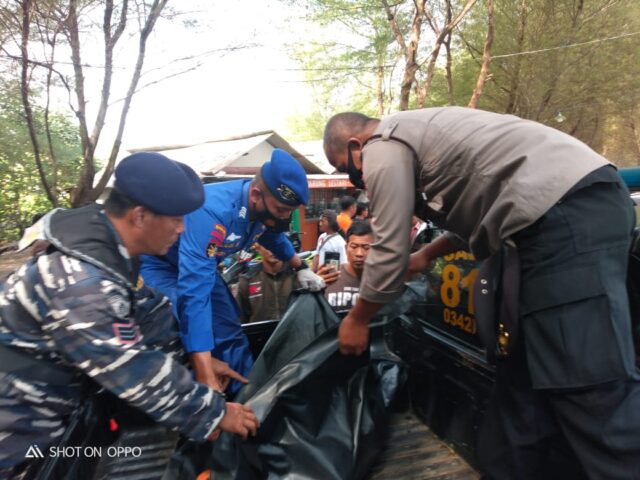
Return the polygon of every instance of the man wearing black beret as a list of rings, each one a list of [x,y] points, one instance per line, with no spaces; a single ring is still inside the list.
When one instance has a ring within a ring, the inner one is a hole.
[[[324,281],[308,269],[295,253],[293,246],[283,233],[288,230],[291,213],[308,201],[309,192],[306,175],[300,163],[283,150],[275,149],[254,180],[241,180],[205,185],[205,202],[201,208],[185,216],[185,231],[167,255],[143,256],[141,272],[145,283],[161,291],[172,300],[179,321],[183,343],[196,372],[196,379],[216,388],[218,381],[212,367],[211,356],[223,360],[242,375],[247,375],[253,364],[246,337],[242,331],[238,305],[218,272],[218,264],[227,256],[248,248],[257,242],[272,252],[278,258],[297,270],[297,279],[302,288],[318,290],[324,287]],[[235,382],[230,386],[231,392],[240,386]]]
[[[13,273],[0,288],[0,478],[10,478],[25,468],[25,456],[33,444],[47,457],[50,446],[60,441],[70,415],[82,405],[85,376],[161,423],[195,440],[214,439],[218,428],[245,436],[256,431],[257,419],[249,407],[235,403],[226,403],[223,396],[209,387],[193,381],[191,373],[168,355],[150,345],[150,334],[141,326],[147,315],[154,314],[154,323],[174,325],[171,310],[164,297],[149,289],[136,291],[136,259],[142,253],[163,255],[184,229],[183,216],[203,205],[204,193],[200,180],[190,168],[156,153],[141,152],[127,157],[116,167],[114,188],[104,205],[93,204],[82,208],[67,210],[57,209],[47,216],[44,223],[44,237],[49,243],[47,250]],[[241,378],[227,369],[225,375]]]

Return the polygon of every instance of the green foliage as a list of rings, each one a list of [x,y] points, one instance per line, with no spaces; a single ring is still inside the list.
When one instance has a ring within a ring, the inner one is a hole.
[[[328,120],[320,111],[317,110],[305,116],[299,116],[288,118],[288,128],[291,133],[291,137],[296,141],[304,141],[315,140],[322,137],[324,129],[324,126]]]
[[[391,98],[387,92],[399,53],[394,38],[379,0],[354,1],[344,0],[310,0],[302,3],[307,13],[305,21],[325,29],[316,37],[291,46],[289,53],[305,71],[305,78],[313,90],[317,106],[314,112],[302,118],[291,119],[290,126],[293,135],[297,140],[312,139],[321,137],[325,122],[337,110],[356,110],[375,115],[382,109],[389,109]],[[295,2],[298,7],[302,2]]]
[[[489,78],[480,97],[479,108],[514,114],[550,125],[575,136],[620,165],[640,164],[640,63],[638,59],[640,38],[640,1],[629,0],[496,0],[496,33],[493,44]],[[323,36],[342,39],[332,45],[317,38],[307,38],[306,45],[315,44],[315,50],[295,49],[304,68],[319,68],[323,75],[309,75],[322,108],[307,120],[297,123],[307,136],[318,130],[317,123],[338,111],[356,110],[375,115],[380,113],[375,71],[377,66],[385,65],[384,114],[396,109],[403,61],[379,1],[354,2],[343,0],[306,0],[308,20],[323,28]],[[455,30],[452,43],[453,104],[466,106],[474,89],[480,69],[487,26],[486,2],[480,0]],[[450,103],[445,71],[445,50],[443,46],[436,67],[436,72],[428,93],[427,106],[442,106]],[[402,2],[388,2],[397,6],[400,29],[406,33],[414,6],[409,0]],[[422,30],[419,61],[424,62],[433,44],[433,33],[425,23]],[[426,2],[438,24],[442,25],[446,4],[445,0]],[[453,14],[461,10],[464,0],[451,0]],[[425,62],[417,78],[424,78]],[[343,69],[347,66],[358,67],[350,72]],[[415,108],[413,95],[410,104]]]
[[[23,229],[30,225],[34,214],[48,211],[51,207],[42,187],[24,117],[19,87],[16,83],[0,81],[0,241],[15,240],[21,235]],[[68,205],[70,193],[79,174],[81,153],[77,127],[67,118],[59,114],[50,114],[50,126],[54,155],[46,149],[42,153],[45,175],[49,181],[55,180],[56,190],[64,205]],[[34,115],[38,138],[43,146],[48,145],[44,128],[44,113],[42,108],[35,108]],[[54,156],[57,162],[53,161]]]
[[[512,113],[556,127],[579,138],[617,163],[624,163],[625,157],[630,155],[640,159],[640,152],[622,146],[620,139],[612,137],[608,124],[621,128],[630,106],[636,105],[640,91],[640,65],[637,61],[637,52],[640,45],[640,35],[617,39],[622,33],[640,32],[640,3],[630,0],[612,2],[608,0],[587,0],[583,3],[569,0],[528,0],[524,12],[519,6],[519,2],[500,0],[497,30],[515,32],[511,35],[500,35],[494,45],[493,56],[521,51],[543,51],[527,55],[498,58],[492,63],[493,80],[481,105],[485,108]],[[521,46],[517,41],[519,31],[524,32]]]

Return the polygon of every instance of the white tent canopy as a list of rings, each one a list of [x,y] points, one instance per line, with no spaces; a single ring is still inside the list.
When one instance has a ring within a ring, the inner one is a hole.
[[[293,142],[292,146],[305,157],[323,171],[323,173],[330,174],[336,173],[336,169],[329,162],[325,154],[323,146],[323,140],[310,140],[312,141],[297,142]]]
[[[270,159],[271,153],[276,147],[286,151],[299,161],[308,174],[324,173],[324,171],[306,158],[274,131],[264,131],[244,135],[224,138],[191,145],[160,146],[148,148],[140,148],[128,150],[132,153],[140,151],[154,151],[159,152],[175,160],[188,164],[201,176],[213,176],[223,172],[230,174],[252,174],[257,172],[262,164]]]
[[[286,151],[299,161],[308,174],[323,174],[325,170],[308,159],[294,148],[274,131],[263,131],[248,134],[212,140],[190,145],[170,145],[128,149],[122,152],[118,161],[135,152],[148,151],[159,152],[174,160],[187,164],[191,167],[202,177],[232,175],[253,175],[258,171],[262,164],[269,160],[274,149],[279,148]],[[97,183],[103,171],[96,173],[94,182]],[[113,187],[113,175],[106,186]]]

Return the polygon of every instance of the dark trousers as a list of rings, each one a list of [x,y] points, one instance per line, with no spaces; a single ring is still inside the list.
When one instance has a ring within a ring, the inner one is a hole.
[[[478,453],[481,467],[489,479],[640,479],[640,382],[635,363],[627,294],[625,284],[628,252],[634,217],[627,190],[622,183],[613,181],[586,185],[565,198],[551,209],[538,222],[513,236],[521,258],[520,331],[517,347],[510,357],[498,361],[495,389],[479,439]]]

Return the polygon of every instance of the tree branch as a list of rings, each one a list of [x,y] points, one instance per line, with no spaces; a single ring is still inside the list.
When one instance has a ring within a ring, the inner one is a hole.
[[[47,196],[53,207],[57,207],[58,203],[57,198],[53,193],[45,174],[40,152],[40,147],[35,127],[32,108],[29,97],[29,53],[28,48],[31,18],[31,0],[23,0],[21,3],[22,10],[21,37],[20,49],[23,60],[21,66],[21,94],[27,127],[32,145],[35,160],[40,180]]]
[[[387,15],[387,19],[399,45],[402,50],[406,60],[407,48],[404,37],[398,25],[395,15],[391,10],[391,7],[387,1],[388,0],[380,0],[383,6]]]
[[[75,82],[74,90],[76,95],[77,105],[75,112],[79,122],[79,129],[83,154],[84,165],[84,169],[91,168],[86,165],[91,156],[92,149],[90,144],[86,116],[86,104],[83,69],[81,61],[79,31],[77,12],[77,0],[70,0],[68,14],[65,21],[65,32],[67,36],[71,50]]]
[[[5,53],[5,57],[14,60],[21,62],[25,61],[31,66],[39,66],[51,71],[56,74],[63,84],[68,91],[71,91],[71,87],[68,82],[65,76],[58,70],[54,68],[52,63],[45,62],[29,59],[31,58],[24,59],[20,56],[13,55],[8,53],[5,49],[1,49]]]
[[[457,25],[474,5],[477,0],[467,0],[466,4],[457,16],[441,29],[436,39],[436,41],[432,51],[428,58],[429,58],[429,63],[427,68],[426,79],[419,87],[418,106],[423,107],[426,101],[427,95],[435,70],[436,61],[439,55],[440,49],[446,37]],[[451,0],[447,0],[448,5]]]
[[[104,189],[111,175],[119,151],[128,113],[141,73],[144,62],[147,40],[168,0],[154,0],[143,28],[140,35],[138,57],[121,113],[117,134],[106,166],[103,174],[95,188],[93,188],[88,196],[90,200],[95,200]]]
[[[488,77],[489,68],[491,60],[491,49],[494,37],[495,25],[495,7],[494,0],[487,0],[488,18],[487,34],[484,46],[483,59],[482,66],[477,81],[476,86],[469,102],[468,107],[472,108],[476,108],[483,89],[484,84]]]

